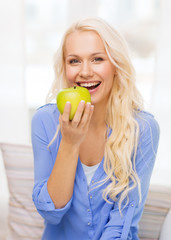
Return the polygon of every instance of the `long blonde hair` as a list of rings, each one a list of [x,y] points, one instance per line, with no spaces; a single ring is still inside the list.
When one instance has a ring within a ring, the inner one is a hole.
[[[141,201],[141,195],[140,182],[135,167],[135,159],[139,133],[139,126],[135,118],[136,112],[143,108],[141,96],[135,85],[135,72],[129,57],[127,45],[123,37],[119,33],[103,20],[99,18],[89,18],[80,20],[73,24],[64,35],[61,45],[55,55],[54,61],[55,79],[49,92],[47,98],[47,102],[48,102],[55,98],[59,90],[64,87],[68,87],[65,75],[64,62],[65,62],[64,55],[64,48],[66,39],[69,34],[75,31],[95,31],[101,38],[104,44],[106,52],[111,62],[115,67],[116,70],[113,82],[113,86],[108,101],[106,115],[106,124],[111,129],[111,133],[106,142],[104,156],[104,170],[107,175],[106,181],[110,180],[110,182],[104,190],[102,195],[107,202],[107,195],[113,200],[116,201],[119,194],[119,208],[121,209],[122,202],[126,197],[128,203],[128,192],[138,185],[140,199]],[[130,186],[130,180],[134,183]]]

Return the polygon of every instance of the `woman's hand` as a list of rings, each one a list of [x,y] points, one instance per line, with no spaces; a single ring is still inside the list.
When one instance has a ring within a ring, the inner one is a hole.
[[[71,144],[79,147],[82,142],[84,139],[88,130],[91,119],[93,113],[94,107],[91,103],[86,103],[85,105],[85,101],[81,101],[78,106],[77,110],[72,121],[69,120],[69,116],[71,108],[71,103],[69,102],[66,103],[63,114],[61,116],[60,114],[59,120],[62,137],[62,140],[66,142],[67,144]]]

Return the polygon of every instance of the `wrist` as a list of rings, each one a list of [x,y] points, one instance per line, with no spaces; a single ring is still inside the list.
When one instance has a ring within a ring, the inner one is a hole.
[[[61,139],[60,147],[64,149],[66,153],[67,152],[75,154],[79,154],[80,146],[79,144],[76,144],[72,142],[68,141],[64,139]]]

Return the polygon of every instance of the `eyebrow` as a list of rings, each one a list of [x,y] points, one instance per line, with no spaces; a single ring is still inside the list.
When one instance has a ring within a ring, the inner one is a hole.
[[[96,53],[92,53],[91,56],[98,55],[99,53],[99,55],[103,54],[104,56],[105,52],[94,52]],[[74,54],[70,54],[65,57],[78,57],[79,55]]]

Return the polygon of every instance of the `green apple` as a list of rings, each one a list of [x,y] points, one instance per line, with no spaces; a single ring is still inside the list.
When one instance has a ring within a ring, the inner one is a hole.
[[[91,102],[91,97],[89,91],[84,87],[75,86],[70,88],[65,88],[61,90],[60,91],[57,96],[56,100],[58,109],[59,110],[61,114],[63,114],[64,108],[67,101],[69,101],[71,104],[71,109],[69,119],[72,120],[76,112],[78,106],[81,100],[83,100],[86,102]]]

